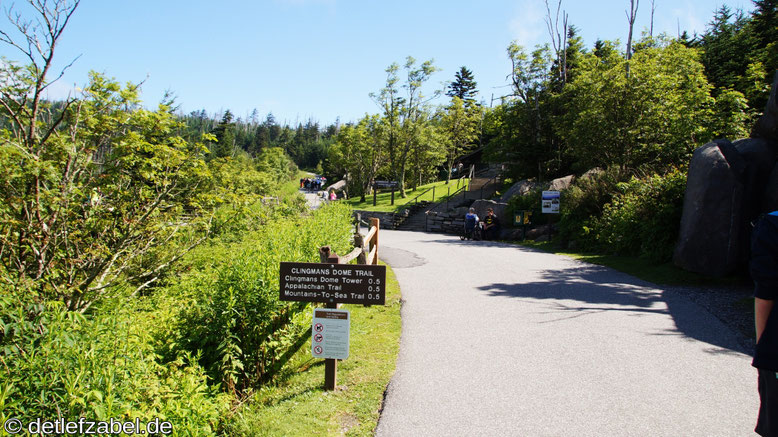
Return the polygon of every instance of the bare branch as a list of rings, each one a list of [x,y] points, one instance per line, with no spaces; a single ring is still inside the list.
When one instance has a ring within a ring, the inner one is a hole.
[[[639,0],[630,0],[630,10],[625,12],[629,25],[628,37],[626,51],[626,76],[629,77],[630,73],[630,66],[629,62],[632,57],[632,49],[633,29],[639,5]]]
[[[656,8],[655,1],[656,0],[651,0],[651,8],[650,25],[649,37],[653,38],[654,18]]]

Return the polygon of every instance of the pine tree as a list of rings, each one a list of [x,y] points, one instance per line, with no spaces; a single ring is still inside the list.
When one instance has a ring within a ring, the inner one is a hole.
[[[458,97],[466,103],[472,105],[475,101],[475,96],[477,93],[477,83],[474,79],[472,72],[463,65],[460,70],[455,75],[455,79],[449,86],[446,95],[450,97]]]
[[[235,124],[233,121],[233,115],[230,110],[227,110],[219,123],[214,129],[213,133],[216,137],[218,142],[211,148],[212,157],[224,157],[231,156],[232,154],[235,141]]]
[[[753,0],[755,9],[752,15],[751,23],[754,31],[754,35],[762,47],[766,47],[772,43],[775,43],[778,39],[778,0]]]

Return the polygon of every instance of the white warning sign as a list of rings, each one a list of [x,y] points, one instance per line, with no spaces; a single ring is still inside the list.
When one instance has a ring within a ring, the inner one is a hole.
[[[312,324],[312,354],[314,358],[337,359],[348,359],[349,351],[350,315],[349,310],[334,309],[315,309]]]

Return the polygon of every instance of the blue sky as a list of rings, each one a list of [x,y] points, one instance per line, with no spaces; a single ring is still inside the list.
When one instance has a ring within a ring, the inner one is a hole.
[[[429,1],[313,0],[202,1],[83,0],[65,33],[55,56],[58,67],[81,55],[59,83],[51,88],[51,97],[64,97],[70,89],[85,84],[88,70],[95,70],[121,81],[144,82],[142,98],[147,106],[155,106],[166,90],[174,91],[182,112],[204,109],[213,115],[228,109],[243,119],[256,107],[262,119],[271,110],[278,121],[292,124],[312,118],[323,124],[352,121],[379,110],[368,96],[382,87],[385,81],[384,69],[393,62],[402,63],[409,54],[420,62],[431,58],[441,70],[433,75],[426,92],[443,87],[463,64],[473,71],[482,98],[488,105],[491,99],[508,93],[506,78],[511,69],[505,49],[513,39],[528,47],[550,41],[544,24],[545,6],[542,0]],[[626,41],[628,0],[562,1],[571,23],[578,27],[588,48],[597,38]],[[721,4],[750,11],[750,0],[713,1],[703,0],[656,0],[655,31],[675,35],[678,29],[701,33]],[[638,32],[649,27],[651,0],[641,0],[636,27]],[[0,46],[0,55],[18,60],[20,56],[7,46]],[[0,7],[5,10],[12,2],[0,0]]]

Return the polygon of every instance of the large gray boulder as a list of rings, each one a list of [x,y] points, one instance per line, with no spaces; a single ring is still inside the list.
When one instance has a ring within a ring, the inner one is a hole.
[[[330,185],[325,188],[325,191],[328,191],[333,190],[337,192],[339,192],[346,188],[346,182],[345,180],[341,180],[337,182]]]
[[[507,203],[497,202],[490,200],[477,200],[470,206],[475,209],[477,215],[481,218],[485,217],[488,208],[493,208],[495,215],[499,218],[502,229],[509,226],[513,223],[513,219],[507,215]]]
[[[525,195],[541,186],[539,183],[531,179],[525,179],[514,184],[501,196],[500,201],[504,202],[508,202],[512,197],[517,196],[521,196]]]
[[[717,140],[694,151],[689,170],[678,242],[674,254],[674,263],[685,269],[709,275],[719,276],[731,273],[746,266],[749,258],[750,223],[761,213],[778,209],[778,167],[776,163],[778,152],[778,73],[776,73],[771,95],[764,112],[752,129],[751,138],[735,141]]]
[[[546,190],[557,191],[561,191],[567,189],[571,186],[575,179],[575,175],[570,175],[563,177],[552,180],[552,181]]]
[[[742,205],[744,190],[740,175],[744,170],[746,164],[732,144],[727,141],[707,143],[694,151],[689,170],[678,242],[674,254],[674,263],[684,269],[708,275],[719,276],[729,273],[737,267],[739,260],[742,225]]]

